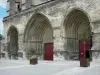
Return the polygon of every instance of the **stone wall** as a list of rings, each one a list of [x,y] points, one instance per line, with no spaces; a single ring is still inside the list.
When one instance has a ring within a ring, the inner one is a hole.
[[[14,15],[4,18],[4,30],[5,42],[7,42],[7,33],[11,25],[15,26],[17,28],[19,35],[19,45],[20,43],[19,49],[23,51],[24,49],[24,42],[23,44],[24,36],[24,32],[28,23],[32,16],[36,14],[37,13],[41,13],[43,14],[49,19],[52,26],[54,39],[54,50],[55,52],[64,51],[64,39],[61,37],[65,37],[64,28],[64,21],[67,16],[72,10],[77,9],[83,11],[88,17],[90,21],[91,30],[93,33],[93,45],[92,49],[94,50],[95,49],[100,50],[99,43],[96,43],[99,41],[100,33],[100,27],[99,29],[100,21],[99,23],[100,17],[100,4],[99,0],[55,0],[55,1],[45,4],[38,6],[34,8],[34,7],[23,11]],[[57,58],[58,57],[62,59],[64,59],[63,56],[59,56],[59,53],[58,56],[54,56]]]

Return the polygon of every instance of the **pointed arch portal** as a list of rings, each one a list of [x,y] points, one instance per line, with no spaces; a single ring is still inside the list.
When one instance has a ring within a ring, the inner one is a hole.
[[[25,34],[24,39],[25,43],[26,41],[26,51],[27,55],[32,54],[32,53],[37,55],[39,59],[52,60],[53,60],[53,34],[52,27],[47,17],[42,14],[35,14],[30,20],[27,26],[26,27],[25,32],[24,36]]]
[[[11,26],[8,31],[7,37],[8,47],[8,54],[10,59],[13,58],[14,59],[18,59],[18,32],[16,28],[17,27]]]
[[[80,40],[81,42],[81,44],[83,40],[87,42],[88,40],[88,44],[87,48],[88,50],[92,47],[89,47],[93,45],[92,44],[91,39],[92,41],[91,34],[91,30],[89,18],[87,16],[83,11],[79,10],[75,10],[77,9],[73,10],[69,13],[65,19],[64,23],[65,33],[65,42],[64,47],[67,52],[67,56],[64,58],[69,59],[79,59],[79,53],[81,48],[79,48],[84,46],[82,45],[80,45]]]

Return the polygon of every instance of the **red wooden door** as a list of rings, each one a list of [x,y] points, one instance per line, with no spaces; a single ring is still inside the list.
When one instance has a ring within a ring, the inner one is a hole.
[[[80,56],[80,60],[81,59],[85,57],[85,53],[88,49],[89,50],[90,45],[90,41],[88,40],[80,40],[79,43]]]
[[[53,60],[53,43],[46,43],[45,46],[45,60]]]

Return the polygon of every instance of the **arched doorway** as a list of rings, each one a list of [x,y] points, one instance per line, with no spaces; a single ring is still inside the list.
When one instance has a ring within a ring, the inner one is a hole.
[[[18,59],[18,33],[17,29],[13,26],[11,26],[8,31],[7,37],[8,49],[8,53],[10,60],[11,58],[14,59]]]
[[[75,10],[77,9],[73,10],[69,13],[65,19],[64,23],[65,29],[65,43],[64,47],[67,53],[68,54],[66,58],[68,58],[72,60],[76,60],[79,59],[80,45],[80,43],[84,43],[81,41],[84,41],[88,43],[87,49],[89,49],[93,46],[92,45],[91,39],[92,41],[91,34],[91,30],[89,18],[87,16],[83,11],[79,10]]]
[[[26,52],[27,57],[29,57],[29,55],[37,55],[38,59],[53,60],[53,34],[52,27],[49,22],[49,21],[46,16],[45,16],[42,14],[38,14],[40,13],[36,14],[32,17],[27,26],[25,31],[25,35],[24,38],[25,36],[26,47],[27,45]]]

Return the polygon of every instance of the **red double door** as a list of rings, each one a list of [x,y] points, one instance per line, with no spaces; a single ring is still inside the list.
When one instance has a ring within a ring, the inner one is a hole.
[[[88,40],[81,40],[79,41],[79,45],[80,55],[79,53],[80,57],[79,55],[80,59],[81,59],[85,57],[85,52],[89,50],[90,48],[90,41]]]
[[[80,52],[79,55],[80,59],[84,58],[85,57],[85,53],[88,49],[89,51],[90,45],[90,41],[88,40],[80,40],[79,43],[79,48]],[[53,43],[45,43],[45,60],[53,60]]]
[[[45,60],[53,60],[53,43],[45,43]]]

